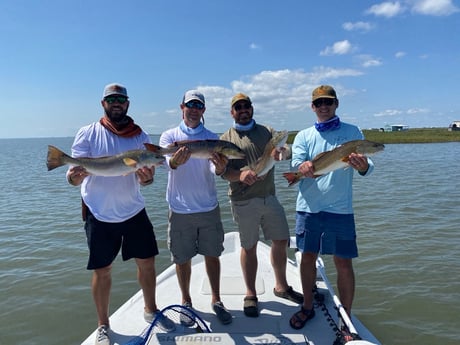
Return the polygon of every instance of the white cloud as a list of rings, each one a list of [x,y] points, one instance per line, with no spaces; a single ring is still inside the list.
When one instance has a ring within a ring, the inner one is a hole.
[[[230,100],[235,93],[242,92],[250,96],[255,106],[256,118],[259,122],[278,128],[296,127],[292,117],[315,116],[309,109],[312,90],[319,85],[331,82],[343,77],[357,77],[363,75],[361,71],[353,69],[342,69],[319,66],[308,72],[300,69],[296,70],[285,69],[281,70],[268,70],[252,75],[245,76],[231,82],[229,87],[206,85],[196,87],[206,95],[206,111],[205,116],[206,122],[214,131],[222,131],[228,127],[229,120]],[[349,91],[336,82],[334,86],[340,95],[344,95]]]
[[[457,12],[459,12],[459,8],[454,5],[451,0],[415,0],[412,8],[412,12],[424,15],[441,16],[447,16]]]
[[[373,115],[376,117],[390,116],[394,116],[399,115],[405,113],[401,110],[393,109],[387,109]]]
[[[407,110],[407,114],[413,115],[414,114],[422,114],[429,113],[430,111],[429,109],[423,108],[412,108]]]
[[[400,51],[401,52],[397,52],[395,55],[396,58],[401,58],[405,56],[406,54],[406,52]]]
[[[355,57],[355,59],[357,59],[361,65],[362,66],[366,68],[371,67],[376,67],[382,65],[383,63],[380,58],[376,58],[371,55],[366,54],[362,54]]]
[[[374,27],[374,25],[368,22],[364,22],[361,21],[353,23],[351,22],[347,22],[342,25],[343,29],[347,31],[362,31],[366,32],[372,30]]]
[[[352,52],[354,49],[350,42],[347,40],[342,40],[344,41],[340,41],[336,42],[331,46],[326,47],[323,51],[320,52],[320,55],[324,56],[335,55],[344,55]]]
[[[436,16],[446,16],[451,15],[460,11],[458,7],[454,5],[453,0],[406,0],[404,2],[407,6],[402,5],[400,1],[390,2],[384,2],[372,6],[364,13],[389,18],[394,17],[405,12],[408,6],[410,9],[413,14]]]
[[[430,113],[430,110],[425,108],[411,108],[406,110],[398,109],[387,109],[373,115],[376,117],[392,117],[402,115],[412,115],[425,114]]]
[[[257,50],[262,48],[258,45],[254,43],[251,43],[249,47],[251,50]]]
[[[398,1],[396,2],[385,2],[371,6],[365,13],[368,14],[372,14],[376,16],[381,16],[389,18],[396,16],[404,12],[404,8]]]

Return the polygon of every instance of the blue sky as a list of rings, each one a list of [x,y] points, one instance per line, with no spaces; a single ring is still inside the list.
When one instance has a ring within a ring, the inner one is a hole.
[[[0,0],[0,85],[2,125],[0,129],[0,138],[73,136],[80,127],[99,119],[102,114],[100,101],[104,84],[117,81],[127,87],[131,102],[129,113],[148,133],[157,134],[178,124],[181,119],[179,104],[185,90],[195,88],[201,90],[207,99],[206,126],[216,132],[223,132],[233,123],[229,113],[231,97],[238,92],[245,92],[253,99],[256,122],[267,124],[277,129],[299,130],[313,124],[316,118],[310,108],[311,90],[321,84],[330,84],[336,88],[340,102],[338,114],[343,121],[355,123],[363,129],[381,127],[387,124],[405,124],[411,127],[446,127],[454,120],[460,120],[459,84],[460,76],[460,42],[459,38],[460,4],[458,0],[349,1],[340,0],[318,1],[294,0],[277,1],[261,0],[135,0],[131,1],[81,0]]]

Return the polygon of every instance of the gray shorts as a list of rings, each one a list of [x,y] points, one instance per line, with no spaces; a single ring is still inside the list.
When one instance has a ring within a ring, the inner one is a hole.
[[[182,264],[188,261],[197,254],[214,257],[219,257],[223,251],[224,231],[221,219],[219,205],[213,210],[208,212],[204,212],[188,214],[181,214],[169,211],[168,240],[168,247],[171,253],[171,260],[175,263]]]
[[[237,224],[239,229],[241,246],[246,249],[252,248],[259,240],[259,229],[261,228],[263,232],[265,240],[288,240],[290,235],[287,221],[284,209],[275,196],[270,196],[263,198],[253,198],[248,200],[231,202],[233,218]]]

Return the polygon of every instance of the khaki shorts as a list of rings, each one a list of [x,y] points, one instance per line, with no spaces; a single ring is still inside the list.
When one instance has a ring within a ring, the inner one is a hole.
[[[231,202],[233,218],[237,224],[239,229],[241,246],[246,249],[252,248],[259,240],[259,230],[261,227],[265,240],[288,240],[290,235],[287,221],[284,209],[275,196],[269,196],[264,198],[253,198],[248,200]]]
[[[208,212],[204,212],[188,214],[181,214],[169,211],[168,242],[168,247],[171,252],[171,260],[177,264],[182,264],[188,261],[197,254],[214,257],[219,257],[223,251],[224,231],[221,219],[219,205],[213,210]]]

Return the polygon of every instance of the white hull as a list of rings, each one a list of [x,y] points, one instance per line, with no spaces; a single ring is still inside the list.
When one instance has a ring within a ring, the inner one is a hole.
[[[225,235],[225,250],[221,257],[221,297],[224,304],[233,316],[233,323],[222,326],[212,310],[209,284],[205,270],[203,257],[199,255],[192,260],[192,269],[191,292],[194,310],[206,323],[213,333],[191,333],[178,323],[174,333],[154,333],[147,344],[210,344],[228,345],[233,344],[291,344],[332,345],[336,338],[334,323],[339,324],[337,309],[324,281],[319,278],[317,284],[320,293],[324,295],[324,305],[327,310],[320,306],[315,307],[316,316],[306,324],[304,328],[298,331],[291,328],[288,320],[300,308],[297,304],[273,295],[274,276],[270,261],[270,247],[260,241],[258,245],[258,269],[257,282],[260,316],[256,318],[246,317],[243,312],[243,299],[245,295],[245,286],[240,267],[240,246],[238,232],[232,232]],[[143,293],[139,291],[115,312],[110,318],[112,344],[124,344],[143,333],[149,325],[143,319]],[[160,308],[175,304],[182,302],[173,264],[157,277],[157,302]],[[289,260],[287,267],[288,282],[297,291],[301,291],[299,268],[296,262]],[[376,345],[381,343],[353,316],[353,324],[361,338]],[[93,345],[95,332],[84,341],[81,345]],[[350,344],[369,343],[353,340]],[[334,321],[328,320],[328,315]]]

